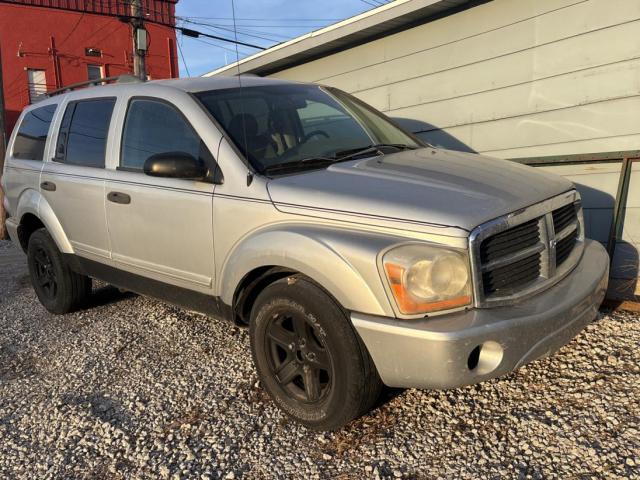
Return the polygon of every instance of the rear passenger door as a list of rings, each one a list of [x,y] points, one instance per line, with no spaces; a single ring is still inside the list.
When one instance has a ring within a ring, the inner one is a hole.
[[[107,231],[104,206],[105,172],[105,160],[112,114],[117,100],[113,97],[108,98],[92,98],[69,102],[66,106],[56,141],[54,157],[44,164],[41,176],[41,192],[56,215],[77,255],[105,263],[109,262],[110,252],[109,239]]]
[[[212,216],[213,184],[201,181],[146,176],[143,172],[143,164],[151,155],[172,152],[186,152],[213,168],[213,157],[189,121],[175,105],[160,99],[145,97],[135,97],[129,100],[123,123],[119,165],[112,171],[106,186],[107,201],[106,206],[107,219],[112,248],[112,257],[117,267],[152,279],[206,293],[211,289],[214,265],[213,258],[213,220]]]

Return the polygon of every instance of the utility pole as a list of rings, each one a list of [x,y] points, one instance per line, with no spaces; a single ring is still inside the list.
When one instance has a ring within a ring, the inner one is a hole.
[[[6,137],[5,114],[4,94],[3,85],[2,58],[1,44],[0,46],[0,177],[2,177],[6,147]],[[4,192],[0,186],[0,240],[5,239],[7,235],[5,223],[6,214],[4,210]]]
[[[147,43],[147,32],[144,27],[144,15],[142,3],[142,0],[131,0],[131,12],[130,14],[131,18],[130,22],[132,27],[133,39],[134,73],[135,76],[139,77],[143,81],[147,79],[146,61]]]

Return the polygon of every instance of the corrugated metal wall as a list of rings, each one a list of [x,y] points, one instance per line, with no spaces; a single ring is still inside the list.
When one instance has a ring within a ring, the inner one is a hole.
[[[495,0],[486,4],[277,73],[273,77],[329,84],[352,93],[396,119],[428,141],[449,148],[478,152],[502,158],[537,157],[640,150],[640,0]],[[621,162],[540,167],[568,176],[578,184],[585,202],[590,236],[606,243],[620,176]],[[614,277],[637,281],[640,231],[640,176],[636,162],[632,175],[625,213],[625,224],[614,264]]]
[[[393,117],[425,120],[424,132],[440,129],[476,151],[506,158],[629,150],[640,146],[640,123],[636,114],[640,108],[640,2],[636,0],[495,0],[487,4],[293,68],[276,73],[274,77],[312,81],[332,85],[354,94]]]

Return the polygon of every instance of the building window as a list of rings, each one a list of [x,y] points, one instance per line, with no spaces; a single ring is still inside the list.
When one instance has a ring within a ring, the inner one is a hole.
[[[88,80],[99,80],[103,78],[104,78],[103,70],[103,66],[99,65],[87,65],[88,76]]]
[[[30,103],[35,103],[45,98],[46,96],[47,88],[46,75],[45,70],[29,69],[27,70],[28,80],[28,87]]]

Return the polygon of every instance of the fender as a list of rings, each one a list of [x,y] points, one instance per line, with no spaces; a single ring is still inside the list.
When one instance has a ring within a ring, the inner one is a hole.
[[[238,242],[228,255],[218,276],[218,291],[223,302],[228,305],[232,304],[235,290],[245,276],[256,268],[270,266],[283,267],[297,271],[309,277],[326,289],[345,309],[374,315],[395,316],[379,273],[376,260],[380,251],[393,244],[406,240],[400,237],[318,226],[279,224],[252,233]]]
[[[16,212],[16,217],[21,219],[25,214],[29,213],[34,215],[43,223],[47,230],[54,240],[57,246],[62,253],[69,253],[73,254],[74,250],[61,225],[53,210],[44,197],[40,192],[34,189],[27,189],[19,196]]]

